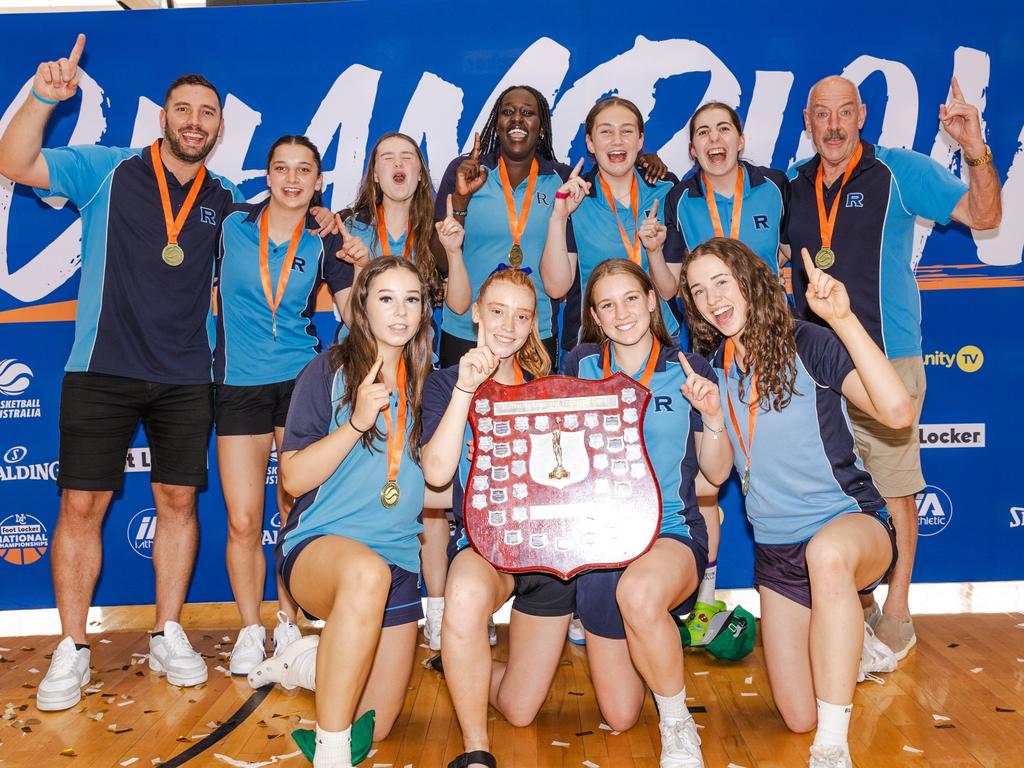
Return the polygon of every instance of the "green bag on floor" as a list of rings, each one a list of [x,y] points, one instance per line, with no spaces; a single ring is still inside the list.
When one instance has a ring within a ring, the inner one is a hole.
[[[696,647],[703,647],[717,658],[727,660],[738,660],[743,658],[753,650],[756,637],[756,621],[752,614],[738,605],[734,609],[722,611],[713,616],[704,637]]]
[[[375,714],[374,710],[369,710],[356,720],[351,727],[351,746],[352,764],[357,765],[366,758],[371,748]],[[316,748],[315,730],[307,729],[296,729],[291,735],[296,744],[308,760],[312,763]]]

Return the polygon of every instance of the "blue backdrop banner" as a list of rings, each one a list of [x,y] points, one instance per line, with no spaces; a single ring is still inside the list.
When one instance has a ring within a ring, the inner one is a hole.
[[[0,126],[5,126],[25,98],[37,63],[67,55],[78,31],[88,35],[79,95],[57,109],[44,143],[145,146],[159,134],[158,115],[166,84],[185,71],[203,72],[224,93],[226,131],[208,166],[235,181],[251,199],[264,194],[265,150],[282,133],[306,133],[323,151],[327,203],[334,211],[352,202],[373,139],[396,128],[421,140],[435,184],[452,157],[470,147],[498,92],[511,83],[531,83],[553,104],[553,146],[560,159],[573,162],[585,153],[581,120],[597,98],[616,92],[636,102],[648,120],[646,143],[680,176],[689,169],[687,118],[702,101],[717,99],[738,105],[746,124],[746,159],[782,169],[813,152],[801,121],[809,86],[826,74],[841,73],[859,83],[868,109],[865,137],[883,145],[915,148],[961,174],[960,152],[938,128],[937,113],[956,74],[969,102],[979,106],[1003,184],[1004,226],[976,237],[965,228],[919,222],[914,254],[922,301],[928,391],[921,431],[927,488],[918,496],[920,538],[915,581],[953,581],[1024,578],[1024,496],[1016,454],[1024,420],[1018,398],[1024,346],[1017,322],[1024,278],[1024,162],[1019,145],[1024,135],[1024,48],[1018,42],[1024,11],[1019,4],[998,0],[982,8],[992,24],[966,24],[960,2],[900,3],[867,0],[854,7],[804,3],[771,6],[744,0],[703,15],[669,0],[651,0],[640,12],[606,0],[526,1],[511,8],[480,2],[369,0],[362,2],[163,11],[0,16]],[[0,177],[0,573],[4,587],[0,609],[53,606],[50,559],[59,502],[56,486],[60,381],[71,344],[80,259],[80,223],[77,211],[57,198],[44,200]],[[141,431],[126,459],[126,486],[114,499],[103,530],[104,564],[95,604],[152,603],[151,549],[157,521],[149,484],[148,451]],[[209,486],[200,496],[201,544],[189,601],[231,600],[224,562],[226,515],[211,441]],[[735,483],[721,496],[724,521],[718,585],[729,588],[751,584],[752,544]],[[276,462],[268,470],[264,544],[274,543]],[[332,334],[336,321],[327,313],[318,316],[320,331]]]

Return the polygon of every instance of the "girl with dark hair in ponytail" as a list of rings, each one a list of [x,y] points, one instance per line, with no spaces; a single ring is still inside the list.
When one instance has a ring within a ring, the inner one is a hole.
[[[288,408],[296,376],[321,348],[312,321],[319,286],[326,281],[340,311],[352,282],[353,268],[336,257],[342,239],[336,235],[319,236],[306,230],[317,228],[308,210],[318,204],[323,183],[320,152],[305,136],[285,135],[274,142],[268,154],[267,179],[269,198],[261,204],[240,206],[224,219],[214,307],[217,315],[214,366],[216,390],[216,422],[219,474],[228,514],[227,570],[243,625],[232,651],[229,666],[232,674],[248,674],[265,656],[266,633],[259,616],[266,572],[262,541],[265,479],[272,447],[281,445]],[[273,636],[276,655],[300,636],[288,595],[279,589],[281,608]],[[283,524],[292,503],[280,484],[276,485],[278,513]]]

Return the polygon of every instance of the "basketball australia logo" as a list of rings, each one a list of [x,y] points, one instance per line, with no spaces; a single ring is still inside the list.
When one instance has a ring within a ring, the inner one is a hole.
[[[47,530],[39,518],[26,514],[13,514],[0,521],[0,556],[5,562],[20,566],[35,563],[46,553],[49,545]]]
[[[277,544],[281,523],[280,512],[275,512],[271,517],[269,522],[262,532],[262,544],[265,546],[273,546]]]
[[[152,559],[152,549],[156,531],[157,515],[155,508],[148,508],[139,511],[129,521],[126,532],[129,543],[135,553],[146,559]]]
[[[25,398],[20,397],[29,387],[34,377],[32,369],[27,365],[15,359],[2,359],[0,363],[0,395],[11,399],[0,399],[0,419],[38,418],[41,414],[40,403],[39,399]]]
[[[942,532],[950,524],[953,514],[953,506],[949,495],[939,487],[928,485],[915,496],[918,515],[919,536],[933,536]]]

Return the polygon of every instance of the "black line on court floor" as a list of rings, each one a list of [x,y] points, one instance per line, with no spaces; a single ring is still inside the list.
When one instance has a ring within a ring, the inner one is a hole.
[[[254,712],[274,688],[271,684],[255,691],[229,719],[223,723],[214,731],[188,749],[165,762],[161,763],[161,768],[177,768],[206,750],[227,736],[243,722]]]

